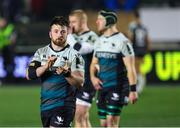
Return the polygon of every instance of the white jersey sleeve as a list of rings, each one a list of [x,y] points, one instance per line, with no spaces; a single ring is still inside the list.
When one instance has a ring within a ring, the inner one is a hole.
[[[86,42],[81,42],[81,48],[79,49],[79,53],[82,54],[86,54],[92,52],[93,48],[94,47],[90,44]],[[78,41],[77,42],[72,34],[68,34],[67,39],[67,43],[72,47],[74,47],[75,44],[79,42]]]
[[[98,37],[94,32],[90,31],[87,35],[87,37],[86,35],[84,41],[80,42],[81,44],[81,49],[79,50],[80,54],[85,55],[83,54],[87,54],[93,52],[94,48],[94,44],[96,41]]]
[[[79,53],[83,55],[83,54],[87,54],[92,52],[93,50],[93,46],[90,44],[86,42],[82,42],[81,49],[80,47]]]
[[[71,47],[74,47],[77,51],[78,49],[78,52],[82,55],[84,55],[90,53],[94,50],[94,43],[97,39],[98,37],[95,32],[91,31],[88,32],[88,33],[80,35],[73,34],[69,34],[68,37],[69,38],[67,42],[69,43]],[[80,48],[76,49],[76,47],[77,46]]]
[[[123,44],[119,47],[121,47],[121,51],[123,56],[134,56],[134,51],[132,45],[128,39],[123,35],[122,36],[122,43],[120,44]]]

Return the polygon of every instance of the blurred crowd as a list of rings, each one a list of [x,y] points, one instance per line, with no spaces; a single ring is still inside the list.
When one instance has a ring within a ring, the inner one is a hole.
[[[139,0],[92,0],[67,0],[63,1],[59,0],[2,0],[2,2],[0,4],[0,15],[7,18],[9,21],[14,22],[23,21],[25,22],[26,20],[24,16],[27,16],[33,19],[38,20],[45,20],[45,19],[53,17],[55,15],[66,15],[72,10],[82,8],[80,9],[91,10],[98,10],[103,8],[107,8],[115,10],[126,10],[128,11],[133,9],[137,7],[139,2]]]
[[[0,16],[2,16],[12,22],[28,22],[29,18],[32,20],[45,20],[51,18],[55,15],[65,15],[69,14],[70,11],[75,9],[94,10],[98,10],[106,8],[113,10],[127,11],[131,11],[139,7],[140,6],[148,6],[146,5],[153,6],[163,6],[163,5],[171,7],[175,7],[180,5],[180,4],[179,0],[155,0],[149,1],[141,0],[64,0],[66,1],[58,0],[1,0],[0,5]]]

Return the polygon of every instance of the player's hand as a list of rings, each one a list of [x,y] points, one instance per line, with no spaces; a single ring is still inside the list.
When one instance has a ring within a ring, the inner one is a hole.
[[[135,91],[130,91],[129,96],[129,102],[133,104],[138,100],[138,93]]]
[[[57,69],[56,67],[56,72],[59,76],[63,71],[63,68],[62,67],[58,67]]]
[[[65,65],[63,67],[64,72],[67,72],[69,69],[68,63],[69,62],[65,61]]]
[[[51,57],[49,55],[48,60],[46,64],[46,67],[47,69],[51,67],[52,67],[52,66],[55,62],[57,60],[57,56],[56,58],[55,56]]]
[[[66,61],[64,66],[63,67],[59,67],[56,69],[56,73],[59,74],[63,73],[67,73],[69,70],[68,62]]]
[[[98,90],[102,89],[102,85],[103,83],[99,78],[95,77],[91,78],[92,83],[95,89]]]

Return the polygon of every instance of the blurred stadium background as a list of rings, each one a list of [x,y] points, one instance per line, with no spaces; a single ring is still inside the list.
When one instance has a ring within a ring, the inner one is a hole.
[[[113,9],[118,12],[118,19],[119,17],[118,27],[120,31],[126,34],[128,28],[128,24],[133,20],[133,10],[139,8],[142,20],[142,21],[148,28],[152,44],[152,50],[144,57],[145,61],[141,68],[142,72],[146,75],[147,85],[140,97],[138,103],[134,105],[130,105],[124,108],[122,115],[122,119],[121,126],[126,126],[151,127],[158,126],[169,127],[176,126],[180,127],[180,97],[177,95],[180,94],[180,0],[68,0],[64,1],[60,0],[0,0],[0,14],[8,17],[15,25],[17,30],[18,36],[15,49],[16,54],[14,60],[15,64],[15,68],[13,72],[14,76],[12,79],[6,77],[6,72],[3,68],[3,60],[0,55],[0,77],[1,81],[0,90],[0,127],[11,126],[23,126],[27,127],[36,126],[41,126],[39,106],[40,98],[40,85],[39,81],[30,82],[25,80],[25,70],[32,56],[36,49],[49,43],[48,32],[49,27],[48,24],[52,17],[56,15],[62,15],[67,16],[70,11],[74,9],[83,9],[86,11],[89,18],[89,25],[92,30],[96,31],[95,22],[98,10],[105,8]],[[90,118],[93,126],[99,126],[99,124],[96,112],[96,107],[94,102],[91,112]]]

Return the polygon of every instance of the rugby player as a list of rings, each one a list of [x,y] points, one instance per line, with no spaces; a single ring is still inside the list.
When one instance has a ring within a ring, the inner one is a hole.
[[[137,74],[137,92],[140,93],[142,92],[146,83],[146,81],[145,77],[142,73],[140,69],[140,67],[143,62],[143,58],[146,53],[150,50],[150,40],[147,29],[142,23],[140,17],[140,15],[138,11],[135,11],[134,14],[135,19],[129,25],[128,37],[130,38],[133,45],[133,47],[135,54],[135,66]]]
[[[66,39],[68,34],[69,24],[67,20],[63,17],[57,15],[50,24],[49,36],[51,40],[50,44],[44,47],[40,48],[36,51],[32,60],[28,67],[26,76],[28,80],[40,78],[42,83],[41,90],[41,118],[43,127],[70,127],[74,117],[75,113],[76,92],[78,88],[82,86],[84,82],[84,61],[81,55],[67,43]]]
[[[93,98],[95,95],[95,90],[91,82],[90,77],[90,73],[89,71],[93,53],[94,45],[98,37],[94,32],[90,30],[87,24],[87,20],[88,20],[86,13],[82,10],[74,10],[69,14],[69,18],[70,26],[72,30],[72,36],[74,37],[75,41],[70,41],[70,45],[80,52],[85,62],[85,81],[83,87],[78,91],[77,96],[76,104],[75,123],[75,127],[91,127],[91,124],[89,120],[89,110],[91,106]]]
[[[123,34],[118,31],[116,26],[117,20],[117,14],[112,11],[101,10],[98,15],[96,23],[97,24],[97,28],[101,35],[99,39],[95,45],[94,54],[90,68],[91,80],[96,90],[98,90],[98,97],[97,101],[98,113],[100,119],[100,123],[102,127],[118,127],[120,119],[120,114],[124,105],[127,104],[129,98],[129,102],[134,103],[137,101],[138,97],[136,90],[136,73],[134,63],[134,52],[130,42]],[[97,70],[96,65],[99,64],[99,69],[98,76],[96,76]]]

